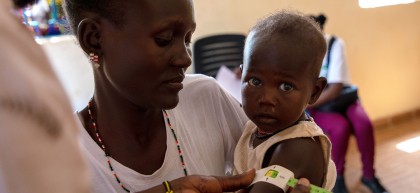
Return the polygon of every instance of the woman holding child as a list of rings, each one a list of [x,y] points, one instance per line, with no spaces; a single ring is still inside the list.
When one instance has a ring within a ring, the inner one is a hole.
[[[85,129],[82,133],[82,148],[92,168],[93,192],[135,192],[145,190],[154,186],[163,189],[162,183],[170,180],[170,187],[177,192],[195,186],[210,192],[221,191],[223,181],[214,184],[214,178],[204,177],[174,179],[193,174],[216,175],[224,175],[229,172],[232,165],[233,152],[247,118],[237,101],[221,89],[213,79],[198,75],[185,76],[184,71],[191,63],[190,41],[196,26],[194,19],[192,1],[186,0],[105,1],[67,0],[63,4],[68,18],[82,48],[89,56],[94,67],[95,94],[85,109],[79,112],[81,123]],[[249,184],[254,174],[249,174],[237,181],[235,189],[242,188]],[[228,191],[233,189],[222,189]]]

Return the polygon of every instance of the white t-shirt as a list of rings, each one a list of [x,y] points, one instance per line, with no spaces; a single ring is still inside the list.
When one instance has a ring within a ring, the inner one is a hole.
[[[335,35],[336,39],[332,45],[330,55],[331,53],[329,66],[327,69],[327,58],[328,52],[324,58],[323,63],[321,70],[320,75],[327,78],[327,83],[342,83],[346,85],[350,85],[351,84],[349,71],[345,53],[345,46],[344,41],[340,38],[336,36]],[[326,35],[325,38],[327,40],[327,44],[328,44],[331,37],[331,35]]]
[[[0,129],[0,193],[87,193],[89,189],[89,182],[87,165],[84,161],[79,148],[77,123],[75,119],[68,99],[40,46],[36,44],[33,36],[17,17],[12,15],[12,0],[0,0]]]
[[[236,144],[240,137],[244,125],[248,119],[237,101],[223,89],[218,85],[215,79],[201,75],[187,75],[184,81],[184,89],[179,92],[180,100],[178,105],[173,109],[167,111],[173,128],[175,131],[180,144],[188,174],[217,175],[225,175],[233,166],[233,155]],[[163,165],[151,175],[143,175],[111,159],[113,167],[123,184],[132,192],[140,191],[161,184],[165,180],[172,180],[184,176],[183,170],[180,160],[175,141],[169,128],[166,128],[167,132],[167,149]],[[93,140],[86,131],[82,131],[82,148],[91,166],[93,175],[93,193],[123,193],[125,192],[119,185],[109,169],[106,158],[103,151]]]

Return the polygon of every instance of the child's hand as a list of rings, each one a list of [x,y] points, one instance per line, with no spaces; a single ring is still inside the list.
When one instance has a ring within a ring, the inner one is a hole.
[[[289,190],[291,189],[290,193],[309,193],[310,191],[309,185],[310,187],[310,182],[305,178],[300,178],[298,182],[294,188],[290,188]]]

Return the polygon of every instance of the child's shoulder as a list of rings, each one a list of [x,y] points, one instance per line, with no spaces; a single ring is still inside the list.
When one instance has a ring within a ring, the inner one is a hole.
[[[269,160],[267,165],[280,165],[290,170],[294,173],[296,177],[300,177],[304,176],[311,179],[311,183],[313,180],[318,186],[322,185],[325,163],[324,151],[320,141],[320,137],[302,137],[300,138],[294,138],[282,141],[276,144],[271,147],[271,151],[267,151],[266,155],[264,157],[265,160]]]

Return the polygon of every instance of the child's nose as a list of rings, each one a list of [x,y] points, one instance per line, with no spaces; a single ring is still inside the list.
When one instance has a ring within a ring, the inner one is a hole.
[[[258,102],[260,105],[275,106],[278,104],[277,95],[276,97],[275,91],[270,90],[266,89],[260,97],[258,101]]]

